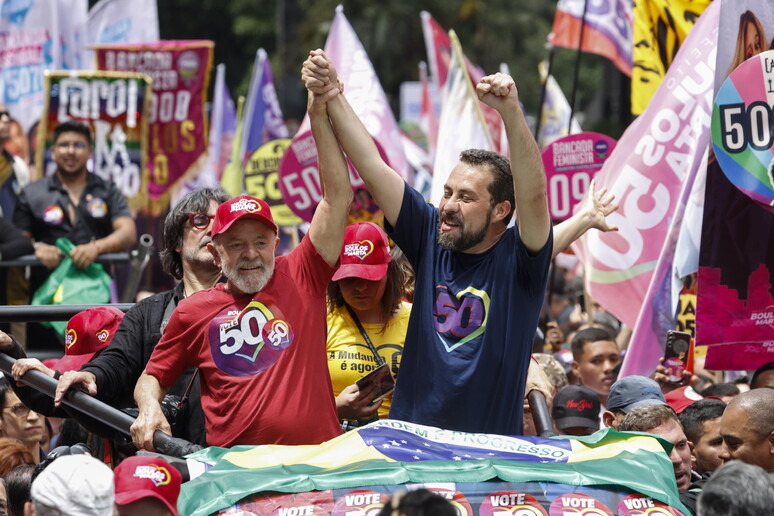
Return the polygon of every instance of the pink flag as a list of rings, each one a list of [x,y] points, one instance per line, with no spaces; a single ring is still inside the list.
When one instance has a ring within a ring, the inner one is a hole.
[[[632,50],[633,32],[632,25],[633,17],[629,0],[609,0],[602,2],[589,2],[586,9],[583,42],[579,42],[585,4],[589,0],[559,0],[556,10],[552,31],[549,37],[549,43],[555,46],[577,49],[580,43],[580,50],[601,55],[611,60],[625,75],[632,76]]]
[[[402,148],[399,128],[380,82],[364,49],[354,30],[343,13],[343,8],[340,4],[336,9],[336,13],[329,32],[325,47],[325,51],[336,66],[338,74],[345,84],[345,94],[353,109],[363,122],[367,130],[382,147],[387,156],[390,166],[404,178],[408,178],[410,169]]]
[[[666,319],[674,322],[670,285],[675,242],[687,200],[708,143],[714,86],[715,52],[720,7],[714,2],[701,17],[681,48],[659,89],[645,112],[627,129],[597,178],[600,187],[610,188],[621,208],[607,218],[610,223],[621,228],[617,233],[590,232],[572,246],[583,260],[587,289],[593,299],[635,330],[621,374],[648,374],[653,370],[661,353]]]

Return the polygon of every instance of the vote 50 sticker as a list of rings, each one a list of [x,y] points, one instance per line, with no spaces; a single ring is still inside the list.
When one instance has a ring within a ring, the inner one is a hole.
[[[580,493],[569,493],[557,497],[551,504],[549,510],[549,516],[568,516],[572,515],[583,516],[613,516],[612,512],[605,504],[591,496]]]
[[[218,368],[228,374],[236,376],[253,376],[266,370],[277,362],[285,349],[291,345],[294,339],[294,333],[286,318],[282,314],[278,307],[253,300],[242,311],[231,306],[215,316],[210,323],[208,330],[210,349],[213,360]]]
[[[767,210],[774,212],[774,155],[771,150],[774,139],[774,51],[767,51],[749,59],[736,68],[724,82],[717,95],[713,109],[711,130],[713,149],[719,165],[732,184]]]

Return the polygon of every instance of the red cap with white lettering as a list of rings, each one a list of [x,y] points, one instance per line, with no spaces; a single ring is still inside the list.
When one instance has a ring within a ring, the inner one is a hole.
[[[163,503],[173,516],[177,516],[177,500],[181,489],[182,477],[180,472],[168,463],[160,458],[149,456],[132,456],[122,461],[115,469],[115,504],[122,506],[144,498],[153,498]]]
[[[388,265],[391,259],[388,237],[382,228],[372,222],[361,222],[347,226],[345,231],[343,248],[340,257],[340,264],[339,268],[332,278],[334,282],[346,278],[355,277],[373,281],[380,280],[386,275]]]
[[[231,199],[223,203],[218,207],[212,227],[211,232],[212,237],[225,232],[237,221],[247,218],[258,220],[269,226],[275,233],[279,230],[274,222],[270,207],[265,201],[245,195],[242,195]]]

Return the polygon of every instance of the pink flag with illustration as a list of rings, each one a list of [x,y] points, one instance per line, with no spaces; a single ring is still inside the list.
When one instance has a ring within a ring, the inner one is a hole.
[[[774,237],[774,157],[772,150],[774,135],[772,105],[774,101],[774,51],[764,51],[744,61],[735,58],[732,50],[749,36],[748,26],[756,26],[770,34],[774,27],[774,5],[746,0],[722,3],[718,48],[716,83],[718,87],[712,118],[712,146],[715,158],[708,166],[704,216],[700,250],[697,298],[697,345],[707,345],[706,368],[753,370],[774,358]],[[745,32],[738,31],[741,22]],[[768,48],[764,40],[761,50]]]
[[[555,46],[576,49],[601,55],[611,60],[624,74],[631,76],[632,66],[633,16],[629,0],[608,0],[593,2],[582,0],[559,0],[556,10],[552,31],[549,37],[549,43]],[[580,41],[582,20],[586,22],[583,31],[583,42]],[[586,4],[584,19],[584,4]]]
[[[592,230],[573,246],[583,261],[586,278],[586,287],[592,298],[636,331],[621,374],[638,374],[649,366],[651,372],[661,352],[663,310],[670,310],[671,300],[662,298],[665,274],[669,279],[674,249],[669,247],[675,220],[681,220],[686,201],[708,143],[714,79],[715,51],[719,6],[712,5],[703,15],[680,50],[664,81],[645,112],[627,129],[597,177],[599,188],[606,187],[615,195],[620,209],[608,217],[609,224],[619,226],[619,231],[604,233]]]

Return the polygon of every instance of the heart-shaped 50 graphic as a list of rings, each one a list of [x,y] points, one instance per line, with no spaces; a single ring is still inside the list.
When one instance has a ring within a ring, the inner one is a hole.
[[[440,285],[436,287],[436,298],[434,310],[434,323],[437,334],[447,351],[451,352],[482,334],[485,330],[488,317],[490,302],[489,296],[485,291],[469,287],[453,295],[446,286]]]

